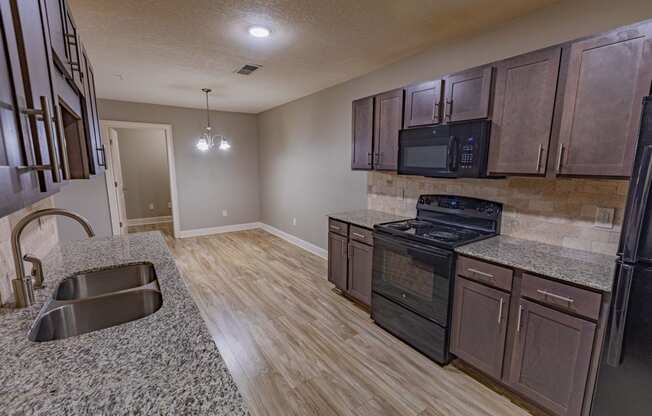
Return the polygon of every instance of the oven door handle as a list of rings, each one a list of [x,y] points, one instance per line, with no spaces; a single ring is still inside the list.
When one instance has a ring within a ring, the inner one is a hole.
[[[448,144],[447,153],[447,162],[448,170],[452,172],[457,171],[458,165],[457,166],[458,153],[458,149],[457,138],[454,136],[450,136]]]
[[[447,251],[438,249],[434,247],[420,245],[403,240],[397,241],[397,240],[380,233],[376,232],[374,234],[374,242],[375,246],[384,246],[391,249],[396,249],[404,251],[410,256],[424,258],[427,256],[434,256],[441,258],[449,259],[452,255],[452,253]]]

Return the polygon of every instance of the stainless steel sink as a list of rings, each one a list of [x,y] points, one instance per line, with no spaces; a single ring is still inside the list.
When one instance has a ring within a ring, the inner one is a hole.
[[[29,333],[28,338],[32,341],[39,342],[57,340],[79,335],[136,320],[152,314],[162,306],[162,297],[160,291],[148,289],[139,289],[72,302],[61,302],[53,301],[46,310],[41,313]]]
[[[28,339],[37,342],[58,340],[122,324],[142,318],[155,313],[162,305],[163,300],[154,267],[150,262],[113,267],[96,271],[78,273],[62,281],[54,292],[52,299],[42,308],[28,334]]]
[[[79,273],[62,281],[54,292],[54,300],[71,300],[88,298],[133,288],[146,285],[157,280],[154,268],[151,263],[144,263],[142,264],[136,264],[120,266],[96,271]]]

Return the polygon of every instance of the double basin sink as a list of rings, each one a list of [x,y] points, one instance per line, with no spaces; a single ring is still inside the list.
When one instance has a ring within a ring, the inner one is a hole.
[[[162,298],[160,288],[153,265],[149,263],[139,263],[86,272],[81,272],[67,278],[60,283],[54,292],[51,300],[42,308],[28,334],[28,339],[37,342],[52,341],[79,335],[136,320],[152,314],[162,306]]]

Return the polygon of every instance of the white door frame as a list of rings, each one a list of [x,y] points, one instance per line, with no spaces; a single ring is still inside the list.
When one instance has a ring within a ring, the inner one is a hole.
[[[172,208],[173,228],[174,237],[177,238],[180,230],[177,194],[177,186],[175,169],[172,127],[170,124],[161,124],[107,120],[101,120],[103,142],[110,138],[109,129],[113,128],[150,129],[164,130],[166,139],[166,145],[168,158],[168,162]],[[106,180],[111,218],[112,229],[114,235],[120,234],[119,219],[119,210],[115,194],[109,191],[113,185],[114,181],[111,164],[107,156]],[[108,143],[103,144],[108,147]]]

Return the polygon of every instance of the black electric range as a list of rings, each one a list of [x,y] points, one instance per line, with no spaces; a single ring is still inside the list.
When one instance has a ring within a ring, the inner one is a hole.
[[[474,198],[446,195],[421,195],[417,204],[417,219],[382,224],[374,227],[374,252],[372,286],[372,317],[376,323],[440,364],[445,364],[450,360],[448,350],[451,302],[452,298],[455,266],[454,248],[497,235],[500,231],[502,204]]]

